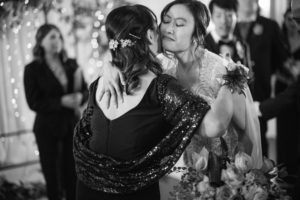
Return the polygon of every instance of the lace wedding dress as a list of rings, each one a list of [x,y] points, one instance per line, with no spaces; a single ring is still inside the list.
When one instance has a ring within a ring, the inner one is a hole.
[[[221,86],[218,80],[226,73],[225,60],[219,56],[205,49],[198,49],[197,56],[199,56],[197,66],[200,66],[191,73],[186,74],[181,72],[177,67],[177,60],[174,58],[169,59],[162,55],[158,55],[161,61],[164,69],[164,72],[177,78],[180,82],[182,84],[188,88],[195,94],[200,96],[210,104],[212,104],[216,98],[219,90]],[[226,143],[228,150],[228,157],[233,160],[235,155],[239,150],[245,152],[252,157],[254,168],[260,168],[262,164],[262,159],[259,122],[252,105],[253,101],[248,87],[246,86],[245,91],[245,116],[237,116],[245,118],[246,128],[243,130],[238,129],[235,124],[231,123],[226,132],[222,137]],[[203,138],[197,134],[193,138],[186,150],[186,158],[181,157],[176,166],[192,166],[192,153],[199,153],[203,147],[219,156],[222,154],[221,138]],[[179,182],[181,175],[182,174],[174,172],[161,179],[160,183],[161,197],[162,200],[168,199],[170,190],[171,192],[174,186]]]

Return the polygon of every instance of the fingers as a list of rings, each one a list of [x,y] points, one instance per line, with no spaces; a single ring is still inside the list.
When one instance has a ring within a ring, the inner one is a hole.
[[[113,103],[111,104],[115,105],[116,109],[118,107],[118,103],[117,94],[115,88],[110,84],[108,85],[109,91],[108,91],[110,94],[110,101],[109,99],[110,103],[109,104]],[[109,108],[108,106],[107,108]]]
[[[123,94],[121,88],[120,90],[120,85],[118,84],[119,82],[119,76],[116,81],[112,82],[109,83],[111,84],[113,89],[116,93],[117,97],[113,97],[119,99],[123,102],[124,102]],[[112,93],[112,96],[114,96],[114,93]],[[112,91],[112,89],[109,90]]]
[[[118,74],[119,74],[120,81],[123,86],[125,86],[126,85],[125,78],[123,74],[124,73],[119,72]]]
[[[111,96],[109,91],[107,92],[105,92],[106,98],[104,98],[104,99],[105,102],[104,102],[106,105],[107,110],[110,106],[110,102]]]
[[[105,93],[105,90],[103,86],[99,91],[100,91],[99,94],[99,101],[101,101]]]
[[[114,88],[116,93],[117,99],[121,99],[122,103],[124,101],[122,93],[118,84],[113,83],[113,88]],[[112,96],[114,96],[113,93]]]

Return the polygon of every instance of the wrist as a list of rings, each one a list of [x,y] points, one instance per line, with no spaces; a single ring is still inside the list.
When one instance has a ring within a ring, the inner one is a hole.
[[[258,117],[262,117],[262,114],[260,108],[260,103],[258,102],[254,102],[254,108],[258,116]]]

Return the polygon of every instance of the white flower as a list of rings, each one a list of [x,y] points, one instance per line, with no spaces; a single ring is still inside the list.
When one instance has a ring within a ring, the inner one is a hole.
[[[197,191],[201,193],[205,192],[210,186],[209,183],[209,178],[206,176],[204,176],[203,180],[199,183],[198,183],[197,187]]]
[[[227,164],[227,169],[223,169],[222,171],[221,180],[223,180],[226,184],[231,186],[232,187],[240,186],[241,185],[243,181],[243,177],[241,173],[239,172],[237,168],[236,168],[230,164]]]
[[[134,45],[134,41],[133,43],[130,39],[122,39],[120,40],[121,44],[122,49],[123,48],[128,46],[129,47]]]
[[[115,40],[111,39],[109,42],[109,49],[113,49],[111,50],[115,51],[119,44],[117,40]]]
[[[206,169],[208,165],[208,157],[209,153],[207,149],[204,146],[199,154],[195,152],[192,155],[193,162],[195,163],[194,165],[196,170],[198,171],[202,171]]]
[[[242,172],[245,172],[253,168],[253,161],[251,157],[245,153],[243,152],[238,152],[235,156],[235,164],[236,168]]]

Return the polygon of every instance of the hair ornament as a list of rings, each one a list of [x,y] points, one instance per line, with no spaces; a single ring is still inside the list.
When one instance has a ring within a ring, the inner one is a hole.
[[[109,49],[113,50],[114,52],[118,47],[120,44],[120,48],[130,47],[136,44],[135,43],[135,42],[129,39],[120,39],[119,41],[117,40],[111,39],[109,42]]]
[[[139,40],[141,39],[141,38],[133,34],[129,33],[129,35]]]

